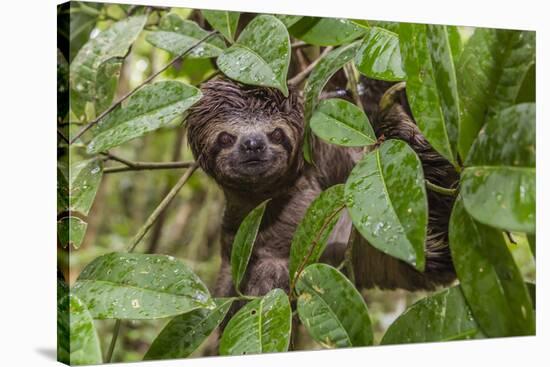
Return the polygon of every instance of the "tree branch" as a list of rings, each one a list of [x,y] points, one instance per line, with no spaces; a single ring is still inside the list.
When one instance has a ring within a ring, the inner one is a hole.
[[[157,76],[174,64],[179,60],[187,55],[197,47],[204,42],[213,36],[219,34],[218,30],[210,32],[204,37],[198,41],[192,46],[187,49],[181,54],[175,57],[167,64],[161,68],[156,72],[152,74],[147,78],[139,85],[135,88],[124,95],[120,98],[93,120],[85,126],[69,141],[71,145],[87,131],[96,124],[108,114],[112,111],[133,94],[142,87],[150,82]]]
[[[104,173],[107,174],[123,172],[131,171],[154,170],[171,169],[188,168],[192,167],[196,163],[193,161],[175,161],[173,162],[133,162],[133,166],[123,165],[125,166],[108,167],[103,170]]]
[[[144,225],[140,229],[137,234],[133,237],[128,248],[128,252],[133,252],[136,247],[156,221],[160,215],[168,206],[191,176],[198,167],[198,163],[195,162],[183,176],[179,180],[176,184],[170,191],[147,219]]]
[[[327,47],[317,59],[309,64],[306,68],[299,73],[297,74],[288,81],[289,86],[296,86],[300,84],[303,80],[307,78],[307,77],[315,67],[321,59],[333,49],[333,47]]]
[[[445,195],[450,196],[456,196],[458,193],[457,189],[455,189],[445,188],[438,185],[434,184],[427,180],[425,180],[426,186],[429,190]]]

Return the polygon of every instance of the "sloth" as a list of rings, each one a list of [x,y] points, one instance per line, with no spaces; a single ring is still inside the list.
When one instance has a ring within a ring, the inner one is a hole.
[[[287,98],[276,89],[245,85],[219,77],[205,82],[201,87],[203,98],[190,109],[187,119],[188,141],[194,156],[205,173],[215,180],[223,191],[226,203],[221,227],[221,265],[214,292],[217,297],[228,297],[237,295],[231,280],[230,257],[233,240],[241,222],[248,213],[265,200],[269,199],[252,252],[247,270],[241,285],[241,293],[256,296],[263,295],[276,287],[289,291],[288,263],[292,236],[311,202],[326,188],[344,182],[354,166],[364,154],[362,149],[340,147],[326,143],[313,137],[314,164],[305,163],[302,153],[305,126],[302,103],[297,90],[291,90]],[[453,281],[455,276],[448,245],[448,222],[454,198],[428,191],[429,223],[426,247],[426,267],[424,272],[417,271],[413,267],[378,250],[362,238],[354,247],[352,259],[356,285],[361,288],[378,287],[382,289],[430,290]],[[391,84],[364,79],[363,103],[377,135],[382,139],[400,139],[406,141],[416,152],[422,161],[425,177],[433,183],[451,188],[458,180],[456,172],[448,162],[432,149],[417,127],[402,95],[389,107],[379,111],[377,106],[381,95]],[[343,259],[352,225],[350,218],[344,212],[331,234],[321,261],[338,265]]]

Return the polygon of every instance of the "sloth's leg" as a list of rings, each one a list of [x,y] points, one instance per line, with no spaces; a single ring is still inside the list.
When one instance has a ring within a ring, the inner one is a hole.
[[[288,264],[288,259],[278,258],[275,257],[271,258],[254,259],[249,265],[247,281],[244,287],[244,294],[255,296],[261,296],[276,288],[282,289],[288,292],[289,285]]]

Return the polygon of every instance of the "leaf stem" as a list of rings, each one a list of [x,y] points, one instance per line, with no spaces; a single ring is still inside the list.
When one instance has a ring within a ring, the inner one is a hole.
[[[187,55],[197,47],[201,44],[206,41],[213,36],[219,34],[218,30],[210,32],[204,37],[188,48],[182,53],[174,58],[168,63],[147,78],[138,86],[121,97],[109,107],[93,120],[86,125],[69,141],[71,145],[87,131],[96,124],[108,114],[111,112],[123,102],[145,85],[152,81],[152,80],[171,66]]]
[[[362,102],[358,92],[358,83],[356,70],[353,63],[349,63],[344,66],[344,71],[349,84],[349,88],[351,91],[354,100],[357,106],[364,110]]]
[[[380,100],[379,105],[379,109],[380,111],[384,111],[392,105],[395,101],[399,92],[405,89],[406,85],[406,83],[404,82],[400,82],[393,85],[385,91]]]
[[[444,195],[451,196],[455,196],[459,193],[457,189],[453,189],[445,188],[430,182],[431,181],[425,180],[426,187],[430,190]]]
[[[140,229],[137,234],[133,237],[128,248],[128,252],[133,252],[136,247],[156,221],[160,215],[167,207],[172,201],[197,168],[198,168],[198,164],[195,162],[185,173],[179,180],[176,184],[170,191],[147,219],[144,225]]]
[[[113,331],[113,335],[106,355],[104,363],[109,363],[111,362],[114,350],[118,337],[121,325],[121,320],[117,319],[115,323]]]

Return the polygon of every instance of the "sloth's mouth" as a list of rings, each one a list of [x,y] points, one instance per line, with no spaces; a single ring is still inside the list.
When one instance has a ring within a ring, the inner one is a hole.
[[[255,158],[251,158],[240,161],[242,162],[240,163],[247,166],[256,166],[264,163],[268,160],[265,159]]]

